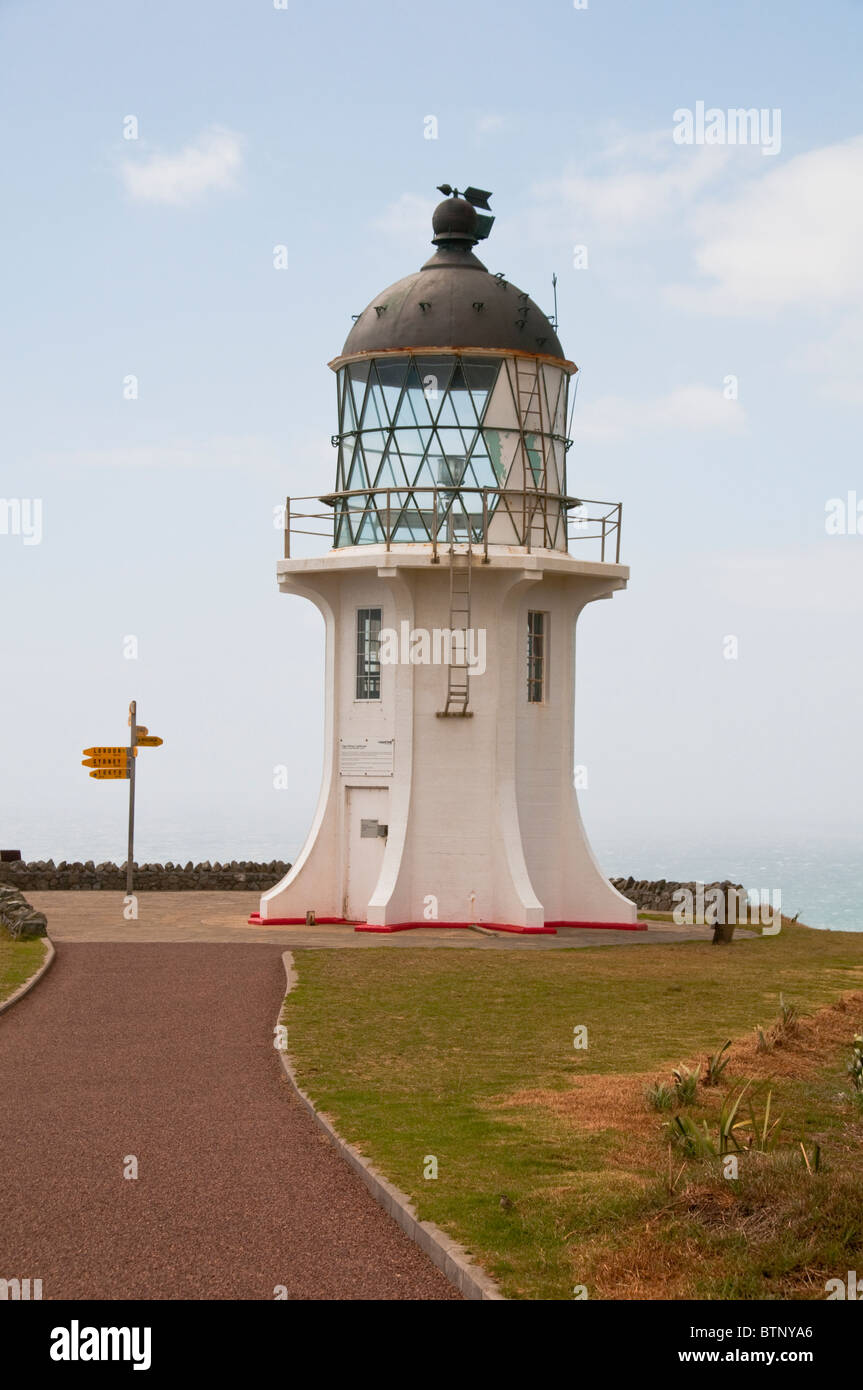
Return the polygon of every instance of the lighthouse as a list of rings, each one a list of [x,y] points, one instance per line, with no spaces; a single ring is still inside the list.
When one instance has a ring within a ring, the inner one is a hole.
[[[420,269],[380,292],[357,318],[332,368],[337,384],[336,476],[334,490],[286,503],[285,558],[278,563],[279,588],[314,604],[323,617],[326,645],[324,759],[319,800],[308,838],[287,876],[260,899],[261,922],[339,921],[374,931],[477,924],[528,933],[574,924],[634,924],[637,909],[611,886],[595,860],[582,825],[574,782],[574,708],[577,618],[586,605],[626,587],[629,570],[620,563],[621,506],[579,498],[567,478],[569,391],[577,367],[564,354],[554,321],[502,274],[491,274],[474,250],[492,229],[487,192],[440,187],[446,195],[433,214],[433,252]],[[296,554],[311,533],[324,537],[318,555]]]

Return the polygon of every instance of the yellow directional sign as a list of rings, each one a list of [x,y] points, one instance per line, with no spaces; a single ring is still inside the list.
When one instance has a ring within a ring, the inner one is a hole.
[[[101,758],[121,755],[125,757],[128,749],[124,746],[94,746],[83,750],[84,757],[96,757]]]
[[[101,767],[89,772],[90,777],[105,780],[129,779],[130,775],[128,770],[124,768],[109,768]]]
[[[128,756],[125,751],[120,755],[113,754],[87,758],[82,760],[82,766],[94,768],[98,767],[109,768],[125,768],[128,761]]]
[[[162,745],[163,741],[160,737],[154,736],[145,736],[136,738],[136,746],[147,747],[157,747]]]

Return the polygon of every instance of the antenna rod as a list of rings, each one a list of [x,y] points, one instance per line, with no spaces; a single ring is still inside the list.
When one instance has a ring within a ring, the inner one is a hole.
[[[554,326],[556,332],[559,326],[558,313],[557,290],[557,277],[555,272],[552,277],[553,292],[554,300]]]

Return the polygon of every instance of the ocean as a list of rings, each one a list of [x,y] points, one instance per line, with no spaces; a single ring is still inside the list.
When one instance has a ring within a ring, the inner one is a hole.
[[[729,837],[664,837],[659,829],[646,836],[633,832],[616,837],[598,833],[592,841],[594,852],[607,875],[652,879],[719,881],[728,878],[751,890],[781,890],[781,911],[813,927],[849,931],[863,931],[863,847],[859,838],[840,837],[814,841],[791,836],[772,837],[763,833]]]

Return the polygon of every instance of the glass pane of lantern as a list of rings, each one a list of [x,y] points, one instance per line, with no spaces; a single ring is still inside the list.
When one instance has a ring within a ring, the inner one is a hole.
[[[498,480],[490,459],[481,441],[479,445],[472,453],[469,462],[469,471],[471,485],[481,488],[486,487],[496,487]]]
[[[475,428],[477,423],[476,411],[461,366],[455,368],[447,393],[447,403],[451,408],[456,421],[460,424]],[[443,410],[439,418],[440,423],[451,423],[448,419],[443,419]]]
[[[376,508],[370,506],[357,527],[355,518],[356,535],[358,544],[376,543],[383,540],[383,534]]]
[[[404,478],[399,460],[390,452],[382,461],[379,471],[375,479],[375,487],[380,488],[389,488],[403,486]],[[378,504],[385,507],[385,498],[381,497]]]
[[[468,443],[462,431],[455,429],[437,429],[437,439],[439,448],[435,451],[442,457],[466,460],[469,452]]]
[[[362,420],[362,425],[364,429],[379,427],[385,430],[389,430],[389,418],[387,412],[383,389],[373,375],[369,383]]]
[[[427,401],[430,414],[434,417],[437,413],[440,402],[447,390],[457,359],[452,356],[439,356],[421,356],[414,359],[417,373]]]
[[[452,396],[448,390],[439,404],[436,416],[438,425],[445,427],[452,427],[457,426],[459,422],[454,406]]]
[[[340,432],[353,431],[357,426],[357,416],[349,383],[348,370],[344,369],[339,373],[340,383]]]
[[[347,476],[345,488],[346,491],[355,491],[367,486],[369,481],[365,468],[362,452],[358,447],[351,463]]]
[[[335,520],[334,544],[336,548],[349,545],[353,543],[353,538],[350,531],[347,513],[345,504],[340,504]]]
[[[415,486],[423,488],[430,488],[436,485],[438,459],[433,451],[423,455],[422,459],[416,459],[409,466],[409,460],[405,459],[405,467],[413,466],[413,474],[408,476],[410,483]]]
[[[465,380],[472,396],[477,413],[480,417],[495,383],[499,367],[499,363],[478,359],[463,359],[462,366]]]
[[[437,406],[437,401],[430,401],[426,395],[426,391],[416,370],[412,368],[408,375],[407,384],[395,422],[398,427],[428,425]]]
[[[350,388],[354,406],[354,416],[357,421],[361,418],[370,366],[367,361],[350,364],[347,369]]]
[[[369,483],[374,486],[380,470],[384,455],[385,437],[378,432],[371,432],[361,436],[362,446]]]
[[[367,455],[373,452],[383,454],[390,436],[390,431],[370,429],[364,429],[360,437],[363,448]]]
[[[407,371],[408,364],[406,359],[385,361],[378,359],[375,364],[377,376],[385,404],[388,419],[394,421],[401,397]]]
[[[402,481],[413,482],[421,466],[424,455],[422,444],[418,431],[402,431],[397,432],[390,452],[397,459],[402,471]]]

